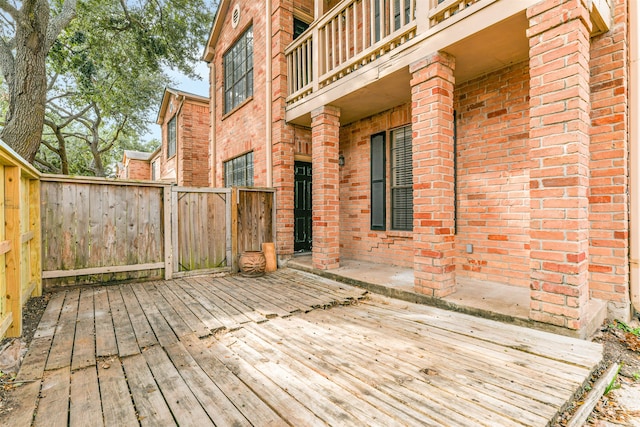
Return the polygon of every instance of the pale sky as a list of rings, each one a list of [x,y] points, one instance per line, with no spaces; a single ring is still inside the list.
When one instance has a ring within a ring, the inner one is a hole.
[[[208,74],[209,70],[206,62],[200,61],[196,68],[196,72],[201,76],[201,80],[193,80],[189,79],[177,71],[167,70],[165,71],[174,82],[173,84],[167,83],[171,87],[183,91],[192,93],[203,96],[208,96],[209,86]],[[150,113],[149,119],[152,123],[150,126],[150,132],[143,136],[141,140],[148,141],[154,139],[161,140],[161,126],[155,123],[160,105],[157,105]]]

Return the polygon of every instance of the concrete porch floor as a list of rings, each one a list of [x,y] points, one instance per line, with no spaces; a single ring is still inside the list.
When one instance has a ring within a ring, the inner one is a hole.
[[[414,292],[414,277],[413,270],[409,268],[345,259],[341,259],[339,268],[333,270],[323,271],[312,268],[311,254],[304,254],[296,256],[287,262],[288,267],[298,269],[343,282],[366,288],[373,292],[404,300],[432,305],[457,311],[503,321],[530,326],[533,322],[528,319],[529,309],[529,289],[525,287],[510,286],[500,283],[461,278],[457,279],[457,289],[455,293],[441,299],[428,296]]]

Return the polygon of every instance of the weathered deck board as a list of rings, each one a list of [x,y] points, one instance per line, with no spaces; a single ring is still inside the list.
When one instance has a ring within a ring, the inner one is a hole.
[[[132,426],[138,423],[133,403],[129,393],[127,383],[121,363],[117,358],[109,358],[111,359],[101,361],[98,365],[98,375],[104,422],[106,426]]]
[[[13,408],[19,408],[20,416],[0,420],[0,425],[139,425],[146,426],[203,425],[230,426],[261,425],[355,425],[457,426],[480,425],[546,425],[582,385],[601,358],[602,347],[595,344],[376,296],[365,299],[366,291],[285,269],[257,279],[200,277],[61,292],[53,295],[17,378],[27,382],[12,393]]]
[[[72,371],[90,366],[95,365],[96,358],[95,339],[96,339],[94,325],[95,314],[94,305],[94,296],[93,289],[86,289],[81,292],[79,303],[74,344],[74,348],[71,367]]]
[[[102,406],[99,389],[97,372],[95,365],[72,372],[71,379],[69,413],[69,426],[103,426]]]
[[[78,290],[67,292],[65,298],[56,328],[54,337],[45,369],[50,370],[57,369],[69,366],[72,354],[76,323],[79,294]]]
[[[129,356],[140,352],[136,339],[133,327],[129,318],[119,287],[110,287],[107,291],[113,321],[119,356],[122,357]]]
[[[154,333],[133,291],[129,285],[125,285],[121,287],[121,294],[129,316],[136,338],[139,348],[145,348],[154,345],[158,342]]]
[[[138,414],[138,418],[142,426],[147,427],[159,426],[162,427],[170,427],[176,425],[170,410],[163,397],[144,358],[140,353],[123,359],[122,362],[126,375],[132,397]]]
[[[68,417],[70,378],[70,372],[69,367],[63,368],[47,372],[43,379],[41,388],[37,414],[34,423],[35,426],[58,426],[67,425]]]
[[[105,288],[95,289],[94,296],[95,318],[96,342],[96,357],[102,357],[116,355],[118,351],[113,322],[110,309],[107,292]]]

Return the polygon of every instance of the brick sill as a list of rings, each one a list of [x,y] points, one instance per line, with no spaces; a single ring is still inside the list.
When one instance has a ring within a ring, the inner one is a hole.
[[[246,105],[251,101],[253,100],[253,96],[251,96],[238,105],[230,111],[221,117],[221,121],[223,121],[227,118],[232,115]]]

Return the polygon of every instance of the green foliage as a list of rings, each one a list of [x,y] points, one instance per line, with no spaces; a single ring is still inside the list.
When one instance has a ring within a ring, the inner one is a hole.
[[[617,369],[615,374],[605,389],[603,394],[606,395],[611,392],[611,391],[616,390],[621,388],[621,384],[617,383],[618,376],[620,371],[622,367],[622,363],[620,363]]]
[[[46,170],[86,175],[107,175],[112,164],[121,158],[122,150],[139,146],[140,135],[146,133],[150,123],[148,119],[158,107],[165,86],[170,82],[163,70],[167,68],[176,69],[191,77],[195,76],[194,70],[202,50],[200,45],[206,41],[213,18],[213,4],[207,0],[167,0],[127,2],[116,0],[85,0],[78,3],[76,19],[64,30],[52,47],[48,57],[49,86],[43,147],[39,151],[38,166]]]
[[[622,330],[622,331],[630,333],[636,336],[640,337],[640,327],[636,328],[633,328],[623,321],[617,319],[615,320],[614,321],[614,326],[618,329]]]

